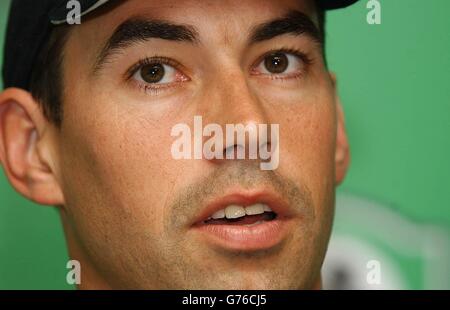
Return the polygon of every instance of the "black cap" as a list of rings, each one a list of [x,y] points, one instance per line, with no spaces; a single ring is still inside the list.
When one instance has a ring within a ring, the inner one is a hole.
[[[4,48],[3,75],[4,87],[17,87],[29,90],[32,68],[41,48],[50,35],[52,28],[58,25],[67,23],[66,19],[70,9],[66,8],[70,0],[12,0],[11,4]],[[80,4],[80,17],[88,14],[104,4],[114,0],[77,0]],[[317,0],[320,7],[325,10],[336,9],[346,7],[358,1],[359,0]],[[78,16],[72,16],[73,19]]]

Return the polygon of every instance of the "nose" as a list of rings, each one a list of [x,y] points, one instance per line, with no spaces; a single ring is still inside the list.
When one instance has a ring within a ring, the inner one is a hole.
[[[268,155],[263,156],[261,150],[266,150],[266,153],[272,151],[275,145],[274,137],[270,131],[271,127],[269,123],[270,121],[262,99],[258,97],[257,92],[253,91],[248,82],[246,75],[239,69],[227,71],[227,74],[223,71],[219,78],[209,81],[200,110],[202,115],[205,129],[203,140],[203,144],[208,150],[208,140],[211,139],[212,133],[219,125],[223,134],[222,137],[215,137],[215,142],[218,139],[222,140],[222,144],[214,147],[222,147],[221,151],[216,149],[210,153],[216,156],[205,156],[206,159],[215,164],[223,164],[227,161],[232,160],[255,160],[268,159]],[[221,156],[217,156],[220,152]]]

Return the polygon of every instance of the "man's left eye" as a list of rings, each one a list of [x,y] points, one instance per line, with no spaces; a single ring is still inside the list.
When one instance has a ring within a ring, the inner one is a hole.
[[[281,52],[276,52],[266,55],[264,58],[258,65],[255,69],[257,74],[274,75],[282,75],[280,76],[289,75],[295,75],[303,70],[305,65],[302,59],[298,56],[291,53]]]

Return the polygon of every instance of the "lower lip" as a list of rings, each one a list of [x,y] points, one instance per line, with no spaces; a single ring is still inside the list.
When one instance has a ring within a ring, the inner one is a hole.
[[[245,251],[266,250],[276,246],[282,242],[286,235],[288,228],[285,220],[277,218],[270,221],[265,221],[259,224],[253,226],[237,225],[231,225],[223,224],[219,225],[211,224],[201,224],[194,227],[206,240],[214,245],[230,250]]]

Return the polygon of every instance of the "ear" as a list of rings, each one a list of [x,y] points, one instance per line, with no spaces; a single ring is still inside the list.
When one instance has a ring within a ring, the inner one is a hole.
[[[349,166],[350,160],[350,156],[349,145],[345,127],[344,112],[341,104],[340,99],[337,93],[337,82],[335,74],[330,73],[331,79],[335,90],[335,94],[337,125],[337,129],[335,157],[335,181],[336,185],[340,184],[343,180],[345,176]]]
[[[28,91],[16,88],[8,88],[0,94],[0,160],[11,184],[21,194],[34,202],[45,205],[64,205],[64,200],[62,191],[55,177],[55,158],[51,148],[54,144],[54,140],[51,135],[50,124],[45,118],[38,104]]]

